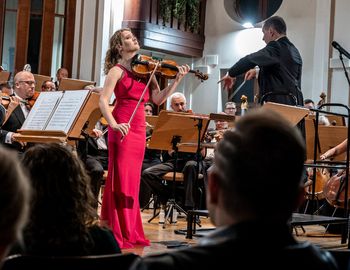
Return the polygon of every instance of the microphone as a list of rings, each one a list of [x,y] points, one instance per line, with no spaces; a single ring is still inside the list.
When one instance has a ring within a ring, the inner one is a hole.
[[[335,41],[333,41],[332,44],[333,47],[338,50],[341,54],[345,55],[349,60],[350,58],[350,53],[347,51]]]

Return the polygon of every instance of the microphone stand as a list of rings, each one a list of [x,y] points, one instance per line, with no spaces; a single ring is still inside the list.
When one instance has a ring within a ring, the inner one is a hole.
[[[349,86],[350,88],[350,81],[349,76],[344,63],[343,59],[343,55],[340,51],[339,53],[339,57],[341,61],[345,75],[346,78]]]

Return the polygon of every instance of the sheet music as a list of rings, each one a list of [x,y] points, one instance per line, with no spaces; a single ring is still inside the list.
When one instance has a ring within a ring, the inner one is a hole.
[[[21,128],[21,129],[32,130],[44,130],[46,125],[49,120],[54,109],[58,103],[63,94],[60,90],[56,92],[41,92],[29,113],[26,119]]]
[[[48,124],[45,129],[46,130],[60,131],[68,132],[81,108],[87,97],[89,93],[89,90],[76,90],[72,91],[65,91],[63,96]]]

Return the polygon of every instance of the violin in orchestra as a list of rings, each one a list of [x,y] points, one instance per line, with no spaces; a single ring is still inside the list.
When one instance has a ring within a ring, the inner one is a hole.
[[[179,71],[177,67],[179,65],[175,61],[169,60],[157,59],[157,58],[139,54],[136,54],[133,59],[131,65],[132,70],[135,75],[142,78],[146,78],[155,70],[156,75],[169,79],[174,79]],[[204,74],[198,70],[189,70],[189,72],[194,74],[197,77],[203,81],[208,79],[208,74]]]

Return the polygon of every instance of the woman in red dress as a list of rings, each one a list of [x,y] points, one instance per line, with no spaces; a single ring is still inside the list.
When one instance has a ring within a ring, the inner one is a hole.
[[[129,29],[121,29],[114,33],[109,42],[109,48],[106,54],[104,71],[107,76],[101,94],[99,104],[103,115],[108,123],[108,141],[109,157],[108,174],[102,202],[101,217],[101,223],[111,228],[121,248],[131,248],[136,245],[149,246],[149,241],[144,234],[138,198],[139,194],[140,176],[146,141],[145,137],[146,131],[144,107],[143,103],[151,99],[153,103],[160,105],[173,93],[181,80],[190,69],[187,65],[178,67],[179,71],[171,84],[161,91],[155,77],[151,82],[147,91],[130,124],[128,123],[147,83],[147,80],[141,80],[134,75],[131,69],[131,61],[140,48],[137,39]],[[109,104],[113,92],[116,98],[114,110],[110,113]]]

